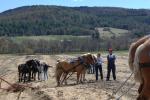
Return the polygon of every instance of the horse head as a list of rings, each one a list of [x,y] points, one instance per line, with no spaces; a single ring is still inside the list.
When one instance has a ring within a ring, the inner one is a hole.
[[[95,65],[97,62],[97,60],[95,56],[93,54],[93,61]]]
[[[88,64],[88,65],[96,63],[95,62],[95,60],[92,54],[88,53],[86,54],[85,54],[82,56],[84,61],[84,63]]]

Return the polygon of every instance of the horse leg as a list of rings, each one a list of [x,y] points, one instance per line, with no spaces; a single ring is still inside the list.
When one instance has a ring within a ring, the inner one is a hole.
[[[148,95],[150,95],[145,93],[147,92],[146,89],[143,88],[141,92],[140,93],[140,94],[137,99],[138,100],[149,100],[149,98]]]
[[[21,73],[21,83],[24,79],[24,73]]]
[[[20,73],[20,82],[22,82],[23,78],[23,73]]]
[[[77,85],[79,83],[79,79],[80,79],[81,72],[77,72]]]
[[[32,71],[31,75],[31,79],[34,79],[34,73]]]
[[[140,94],[143,88],[144,84],[143,82],[142,84],[140,84],[138,91],[139,95]]]
[[[38,80],[42,80],[42,77],[40,72],[36,72],[38,73]]]
[[[29,71],[28,81],[31,81],[31,71]]]
[[[82,83],[83,83],[83,73],[81,73],[79,77],[79,82]]]
[[[19,72],[18,74],[19,82],[21,82],[21,73]]]
[[[63,72],[61,84],[63,84],[64,80],[65,82],[66,85],[67,83],[67,79],[66,78],[68,74],[67,72]]]
[[[36,73],[38,72],[34,72],[34,81],[36,81]]]
[[[57,86],[60,86],[61,77],[63,76],[63,70],[58,70],[56,74],[56,76]]]
[[[25,82],[27,79],[27,73],[25,73],[24,77],[25,75]]]
[[[83,81],[84,76],[84,72],[82,71],[80,74],[79,78],[79,82],[82,83],[83,83],[84,79]]]
[[[34,73],[33,70],[30,74],[30,80],[34,80]]]
[[[34,81],[36,80],[36,77],[35,72],[32,72],[32,76]]]
[[[23,73],[23,78],[25,84],[26,77],[26,73]]]
[[[80,73],[80,77],[79,78],[81,79],[79,79],[82,84],[85,80],[85,73],[86,69],[82,68],[81,72]]]
[[[150,77],[149,71],[150,73],[150,68],[143,68],[142,67],[141,72],[143,79],[144,82],[142,91],[140,93],[139,98],[138,96],[137,100],[150,100],[150,83],[149,85],[150,82],[149,76]]]
[[[83,72],[83,80],[82,78],[83,82],[86,81],[85,77],[86,69],[84,69]]]

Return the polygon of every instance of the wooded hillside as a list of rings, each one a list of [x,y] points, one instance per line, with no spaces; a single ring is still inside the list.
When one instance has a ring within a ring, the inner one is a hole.
[[[0,36],[12,36],[33,35],[90,35],[95,34],[95,27],[111,27],[129,30],[135,35],[137,36],[141,36],[149,33],[150,27],[150,10],[140,9],[126,9],[122,8],[104,7],[71,7],[51,6],[45,6],[39,5],[41,6],[26,6],[14,9],[13,9],[0,13]]]

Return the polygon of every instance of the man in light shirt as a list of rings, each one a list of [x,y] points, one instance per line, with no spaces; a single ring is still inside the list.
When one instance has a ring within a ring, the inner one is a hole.
[[[97,56],[96,61],[97,59],[97,62],[95,66],[96,74],[96,81],[98,81],[98,70],[99,70],[101,78],[102,81],[103,79],[103,75],[102,66],[103,60],[100,53],[98,53]]]

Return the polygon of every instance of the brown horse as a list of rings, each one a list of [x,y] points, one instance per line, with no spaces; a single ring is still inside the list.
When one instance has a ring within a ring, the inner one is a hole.
[[[71,72],[77,72],[77,83],[78,85],[79,81],[83,81],[80,79],[82,78],[83,80],[85,72],[87,68],[90,64],[94,64],[95,63],[92,55],[90,54],[85,54],[80,57],[78,57],[78,59],[73,63],[72,64],[67,62],[68,61],[59,61],[56,65],[56,71],[55,73],[57,84],[58,87],[60,84],[63,84],[63,81],[66,80],[67,75]]]
[[[134,74],[134,77],[137,82],[140,82],[140,86],[138,91],[139,93],[139,98],[138,96],[137,100],[150,100],[150,35],[146,36],[140,39],[136,42],[131,44],[129,51],[129,65],[131,70]]]

